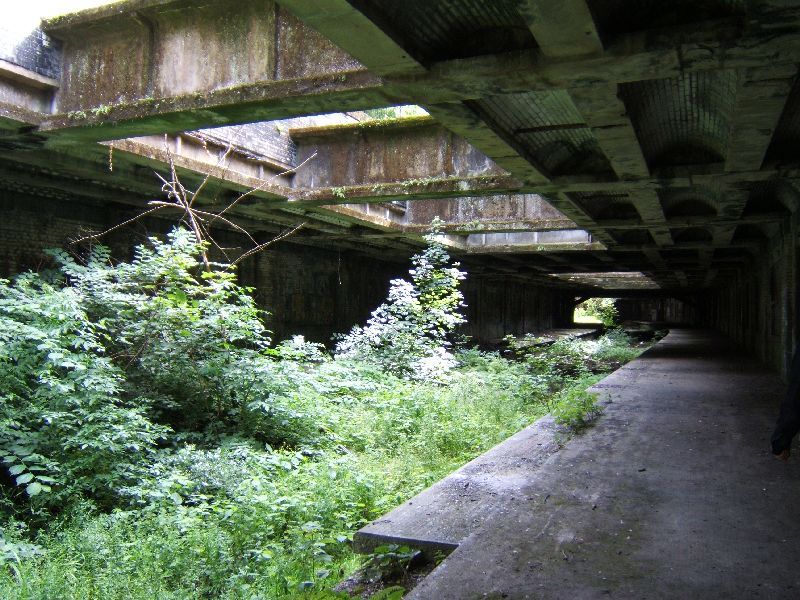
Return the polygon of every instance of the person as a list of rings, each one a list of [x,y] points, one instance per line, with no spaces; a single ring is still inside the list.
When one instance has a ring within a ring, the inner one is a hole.
[[[790,455],[792,438],[800,431],[800,342],[796,347],[789,372],[788,387],[780,407],[779,416],[771,439],[772,453],[782,460],[788,460]]]

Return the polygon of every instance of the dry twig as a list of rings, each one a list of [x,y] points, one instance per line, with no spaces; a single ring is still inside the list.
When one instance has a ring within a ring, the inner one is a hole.
[[[72,245],[100,238],[114,231],[131,224],[144,217],[165,209],[179,210],[182,214],[180,220],[190,228],[198,241],[210,243],[220,251],[229,261],[229,268],[274,244],[291,236],[308,223],[304,222],[282,233],[268,242],[258,243],[247,230],[230,219],[223,216],[245,198],[263,189],[277,178],[297,171],[315,157],[316,153],[309,157],[296,167],[279,173],[264,181],[258,186],[242,194],[218,212],[200,210],[193,205],[212,177],[213,169],[209,170],[200,184],[194,191],[188,189],[183,185],[177,172],[174,158],[165,134],[164,138],[165,152],[169,169],[169,180],[156,171],[156,175],[162,182],[162,190],[166,195],[167,200],[152,200],[147,203],[150,208],[132,218],[96,234],[87,235],[72,241]],[[255,246],[231,262],[227,255],[226,249],[220,246],[211,234],[210,228],[214,222],[218,220],[248,238]],[[219,177],[223,179],[228,170],[226,162],[234,147],[231,143],[219,159],[218,166],[222,165],[223,170]],[[206,252],[202,251],[202,260],[206,271],[211,271],[211,263]],[[210,154],[204,143],[206,153]]]

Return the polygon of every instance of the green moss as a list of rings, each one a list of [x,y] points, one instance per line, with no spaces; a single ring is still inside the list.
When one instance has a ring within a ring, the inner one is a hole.
[[[111,113],[112,105],[102,104],[101,105],[90,110],[90,113],[94,116],[105,116]]]
[[[447,181],[447,179],[443,178],[428,177],[424,178],[421,178],[405,180],[400,184],[404,187],[421,186],[425,186],[434,184],[438,182]]]

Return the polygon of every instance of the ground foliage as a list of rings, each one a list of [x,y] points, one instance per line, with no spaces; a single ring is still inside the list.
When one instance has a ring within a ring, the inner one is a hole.
[[[576,315],[584,315],[595,319],[607,327],[614,327],[618,325],[619,315],[616,305],[616,298],[593,297],[586,300],[576,307]]]
[[[349,548],[352,532],[548,411],[568,410],[577,424],[587,413],[585,389],[594,373],[611,368],[632,352],[618,332],[594,342],[558,342],[549,347],[525,346],[514,360],[472,349],[454,349],[448,338],[461,319],[460,273],[435,241],[417,258],[403,289],[405,311],[393,311],[393,296],[354,337],[367,336],[331,357],[323,347],[297,337],[274,346],[249,290],[236,284],[234,273],[223,265],[206,272],[199,263],[202,247],[188,232],[177,230],[165,241],[154,240],[137,249],[133,261],[113,264],[106,249],[96,248],[81,262],[63,252],[54,252],[58,270],[0,281],[0,457],[0,598],[337,598],[331,587],[359,564]],[[418,360],[446,356],[447,367],[422,375],[407,367]],[[376,323],[421,337],[371,336]]]
[[[407,379],[446,382],[450,371],[457,363],[451,351],[450,338],[457,326],[466,321],[460,311],[464,306],[464,300],[458,284],[465,278],[465,273],[459,270],[459,263],[450,266],[450,257],[439,238],[440,221],[434,221],[432,232],[426,236],[427,248],[412,258],[413,267],[409,272],[410,280],[398,279],[391,281],[387,301],[376,309],[365,326],[356,326],[339,340],[336,349],[336,358],[373,363],[386,371]]]

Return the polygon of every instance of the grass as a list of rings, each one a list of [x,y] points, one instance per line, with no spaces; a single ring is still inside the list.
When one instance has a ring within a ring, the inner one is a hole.
[[[314,433],[291,447],[275,449],[232,437],[216,447],[186,446],[163,450],[163,456],[138,487],[121,491],[129,504],[108,514],[98,511],[89,501],[75,507],[35,533],[12,521],[2,524],[6,544],[32,540],[42,553],[20,560],[7,560],[0,572],[0,597],[7,599],[239,599],[344,598],[331,588],[363,563],[349,548],[353,532],[553,409],[569,425],[583,426],[593,403],[583,390],[599,377],[589,377],[589,370],[608,371],[610,362],[639,352],[620,339],[595,342],[569,342],[514,361],[472,350],[460,354],[461,365],[446,386],[402,380],[358,364],[333,361],[293,366],[290,374],[297,385],[286,400],[302,422],[313,424]],[[575,366],[582,360],[592,368]]]
[[[602,324],[601,320],[594,316],[588,314],[580,308],[576,308],[573,315],[573,322],[577,324],[585,324],[600,325]]]

